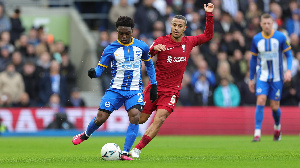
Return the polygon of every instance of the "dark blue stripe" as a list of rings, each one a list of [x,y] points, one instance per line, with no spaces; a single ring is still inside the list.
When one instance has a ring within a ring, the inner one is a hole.
[[[134,54],[133,47],[131,46],[127,47],[129,48],[130,60],[130,61],[134,61]]]
[[[124,55],[125,61],[129,61],[129,56],[128,47],[124,46],[123,48],[124,52]]]
[[[270,65],[271,67],[271,61],[265,61],[267,62],[268,70],[268,80],[266,81],[269,81],[271,74],[270,69],[271,69]]]

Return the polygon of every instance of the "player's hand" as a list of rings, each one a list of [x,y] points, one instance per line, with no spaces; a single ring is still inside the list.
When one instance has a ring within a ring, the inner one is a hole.
[[[254,81],[252,80],[250,80],[248,85],[249,87],[250,92],[255,93]]]
[[[213,12],[214,8],[214,5],[211,3],[206,4],[208,5],[204,4],[205,13],[206,12]]]
[[[155,45],[154,48],[155,51],[165,51],[166,49],[166,45],[158,44],[159,45]]]
[[[291,80],[291,71],[289,70],[287,70],[284,75],[284,82],[290,82]]]
[[[92,68],[88,70],[88,75],[91,79],[96,77],[96,72],[94,68]]]
[[[152,84],[151,86],[150,93],[150,98],[152,104],[155,100],[156,100],[158,95],[157,90],[157,85],[156,84]]]

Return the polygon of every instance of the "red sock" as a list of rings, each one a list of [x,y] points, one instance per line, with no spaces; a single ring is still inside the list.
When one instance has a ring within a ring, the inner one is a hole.
[[[143,135],[142,140],[141,138],[140,142],[134,147],[140,150],[146,146],[152,139],[152,138],[146,135]]]

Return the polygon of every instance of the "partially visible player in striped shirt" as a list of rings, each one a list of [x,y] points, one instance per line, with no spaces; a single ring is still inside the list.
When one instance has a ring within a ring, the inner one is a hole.
[[[254,77],[256,72],[256,89],[257,101],[255,119],[255,123],[254,142],[260,141],[261,133],[261,127],[263,119],[264,109],[267,99],[270,99],[270,105],[273,112],[273,117],[275,122],[274,127],[274,135],[273,140],[278,142],[281,138],[281,129],[280,120],[281,118],[280,101],[282,90],[283,83],[291,81],[291,75],[292,61],[293,57],[291,51],[291,47],[286,38],[284,34],[278,31],[272,29],[273,23],[273,19],[271,15],[267,14],[263,14],[261,17],[261,21],[260,24],[263,31],[254,36],[252,43],[251,49],[252,57],[250,61],[250,77],[249,88],[251,92],[255,93],[254,81]],[[283,53],[284,53],[287,59],[287,70],[284,74],[283,65]]]

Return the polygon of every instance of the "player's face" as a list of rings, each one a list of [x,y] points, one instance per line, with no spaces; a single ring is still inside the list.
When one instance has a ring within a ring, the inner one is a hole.
[[[132,39],[132,35],[133,31],[132,31],[131,27],[129,27],[119,26],[117,30],[118,34],[118,40],[124,44],[128,44],[130,43]]]
[[[171,28],[172,36],[176,39],[180,38],[182,37],[184,32],[186,29],[186,25],[184,20],[176,18],[173,18],[172,22],[171,23]]]
[[[262,18],[260,24],[262,28],[262,29],[266,34],[270,34],[272,31],[273,23],[273,19],[271,18]]]

